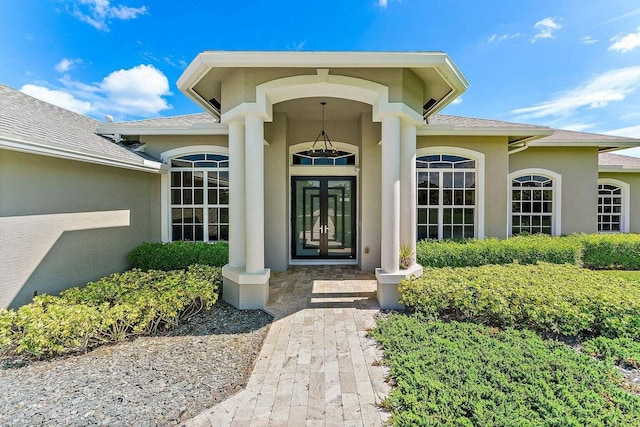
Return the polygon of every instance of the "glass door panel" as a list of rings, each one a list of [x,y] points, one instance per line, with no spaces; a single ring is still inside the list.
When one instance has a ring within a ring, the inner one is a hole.
[[[356,238],[355,231],[355,178],[351,177],[342,178],[316,177],[293,177],[292,182],[292,255],[294,259],[314,258],[319,259],[354,259]]]

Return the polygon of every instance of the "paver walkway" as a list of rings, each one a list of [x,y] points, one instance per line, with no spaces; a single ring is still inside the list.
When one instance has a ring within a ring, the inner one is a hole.
[[[385,382],[387,370],[377,362],[383,357],[374,340],[366,336],[367,330],[375,326],[374,316],[380,309],[375,299],[376,281],[372,274],[361,272],[354,267],[329,266],[297,267],[283,273],[272,273],[270,284],[270,298],[266,310],[275,317],[264,343],[246,389],[188,421],[187,426],[380,426],[390,416],[378,406],[390,388]]]

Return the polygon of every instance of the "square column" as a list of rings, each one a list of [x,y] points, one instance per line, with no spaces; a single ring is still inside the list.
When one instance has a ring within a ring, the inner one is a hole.
[[[416,125],[411,123],[402,123],[399,116],[390,115],[383,118],[382,123],[381,216],[381,268],[376,269],[377,287],[377,299],[381,307],[387,309],[400,309],[404,307],[399,303],[400,295],[397,290],[397,285],[403,280],[413,275],[419,277],[422,273],[422,267],[414,263],[409,269],[401,270],[399,263],[399,255],[401,242],[411,244],[415,251],[416,229],[416,187],[415,164],[416,138]]]
[[[235,268],[244,268],[245,264],[245,127],[244,120],[239,120],[229,123],[229,185],[230,189],[229,206],[229,215],[232,220],[229,225],[229,265]]]
[[[241,309],[261,309],[265,307],[269,296],[269,284],[270,270],[264,268],[264,123],[263,117],[256,114],[249,114],[241,118],[239,125],[230,122],[229,134],[230,154],[230,189],[239,188],[236,193],[230,194],[230,224],[230,263],[223,267],[223,297],[225,301]],[[235,231],[240,230],[238,235],[231,235]],[[231,161],[235,154],[236,162]],[[234,186],[233,179],[238,180]]]

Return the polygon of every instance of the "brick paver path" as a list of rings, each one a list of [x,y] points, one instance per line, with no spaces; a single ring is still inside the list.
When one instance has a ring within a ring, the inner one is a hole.
[[[270,284],[270,297],[267,309],[275,318],[266,338],[246,389],[186,422],[187,426],[380,426],[390,416],[378,406],[390,389],[384,381],[388,371],[378,363],[382,356],[374,340],[366,336],[367,330],[375,326],[374,316],[380,310],[375,298],[376,280],[372,274],[361,272],[353,267],[329,266],[307,267],[292,267],[285,273],[272,273]]]

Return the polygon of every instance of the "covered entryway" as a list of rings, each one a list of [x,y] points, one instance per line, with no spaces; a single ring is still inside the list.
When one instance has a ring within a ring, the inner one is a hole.
[[[291,206],[292,252],[292,260],[347,260],[356,258],[356,194],[355,177],[293,177],[291,193],[292,197]]]

